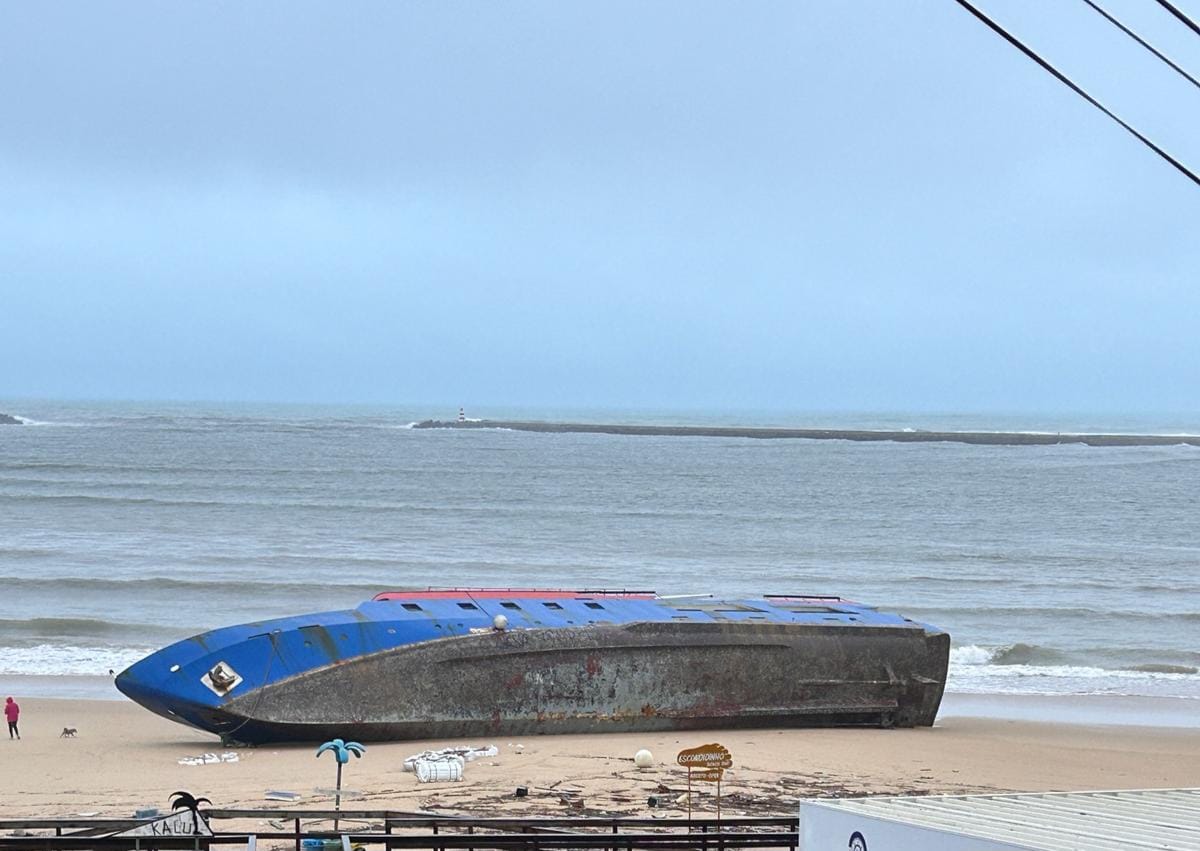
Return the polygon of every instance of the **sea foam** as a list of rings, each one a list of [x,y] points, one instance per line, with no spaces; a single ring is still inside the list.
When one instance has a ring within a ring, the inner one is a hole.
[[[119,672],[152,652],[153,648],[111,647],[95,647],[49,644],[42,644],[24,648],[0,647],[0,675],[98,676],[107,674],[109,670]]]

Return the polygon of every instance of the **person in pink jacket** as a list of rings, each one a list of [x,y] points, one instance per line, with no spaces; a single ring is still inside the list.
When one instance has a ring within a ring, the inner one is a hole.
[[[19,741],[20,737],[18,727],[18,722],[20,711],[20,707],[11,696],[7,698],[5,706],[5,715],[8,725],[10,740],[15,738]]]

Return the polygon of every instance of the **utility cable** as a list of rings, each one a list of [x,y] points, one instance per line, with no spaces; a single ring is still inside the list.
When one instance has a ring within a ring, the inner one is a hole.
[[[1092,0],[1082,0],[1086,4],[1131,38],[1198,88],[1200,88],[1200,80],[1198,80],[1134,32]]]
[[[1167,0],[1157,0],[1158,4],[1166,9],[1198,35],[1200,35],[1200,26],[1189,17],[1182,11]]]
[[[1200,186],[1200,177],[1172,156],[1115,114],[1015,37],[966,0],[954,0],[960,5],[1036,63],[1113,120],[1144,144],[1168,162],[1198,186]]]

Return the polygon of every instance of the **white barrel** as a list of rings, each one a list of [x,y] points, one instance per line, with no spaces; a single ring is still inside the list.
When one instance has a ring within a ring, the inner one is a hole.
[[[422,783],[461,781],[463,774],[463,762],[459,759],[451,759],[447,760],[417,760],[415,764],[415,771],[418,781]]]

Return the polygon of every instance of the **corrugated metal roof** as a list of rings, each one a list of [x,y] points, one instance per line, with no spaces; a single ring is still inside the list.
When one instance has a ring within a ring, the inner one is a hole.
[[[898,823],[940,829],[975,838],[1006,842],[1037,851],[1066,851],[1071,848],[1092,851],[1133,851],[1140,848],[1161,851],[1200,851],[1200,789],[1145,790],[1006,794],[1002,795],[934,796],[813,800],[804,803],[832,807]]]

